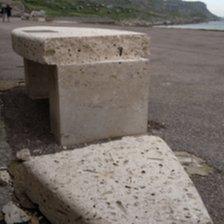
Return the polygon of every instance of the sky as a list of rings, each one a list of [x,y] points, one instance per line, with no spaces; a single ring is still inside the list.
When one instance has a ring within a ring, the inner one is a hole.
[[[215,14],[219,16],[224,17],[224,0],[186,0],[189,1],[201,1],[207,4],[209,10]]]

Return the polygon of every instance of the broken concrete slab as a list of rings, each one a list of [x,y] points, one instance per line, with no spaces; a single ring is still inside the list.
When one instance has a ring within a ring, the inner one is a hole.
[[[53,155],[49,155],[33,158],[29,161],[17,165],[17,169],[18,173],[15,177],[15,183],[34,203],[38,204],[41,211],[52,223],[57,224],[77,223],[94,224],[117,223],[122,224],[131,223],[146,224],[144,223],[157,224],[195,224],[199,223],[204,224],[211,224],[212,222],[206,209],[194,185],[173,153],[169,148],[164,141],[157,137],[151,136],[142,136],[138,137],[126,137],[120,140],[110,142],[101,144],[91,145],[86,147],[58,153]]]
[[[57,65],[79,64],[96,62],[99,61],[121,60],[141,58],[148,58],[149,42],[149,37],[142,33],[126,31],[106,29],[92,28],[68,27],[36,26],[38,27],[28,27],[15,29],[12,33],[12,37],[13,49],[20,55],[25,58],[42,64]]]

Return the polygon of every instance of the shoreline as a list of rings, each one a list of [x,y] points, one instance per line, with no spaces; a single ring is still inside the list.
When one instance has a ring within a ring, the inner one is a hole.
[[[220,20],[218,21],[212,21],[200,23],[194,24],[187,24],[175,25],[159,26],[155,26],[160,28],[177,29],[182,29],[195,30],[208,31],[223,32],[224,30],[224,20]]]
[[[68,17],[63,19],[63,17],[58,17],[53,20],[52,21],[64,23],[77,23],[75,22],[86,24],[90,24],[109,25],[119,26],[126,27],[124,26],[130,27],[155,28],[177,29],[198,30],[203,31],[224,32],[224,29],[215,29],[197,28],[193,28],[183,27],[186,26],[191,26],[203,24],[208,24],[212,22],[216,22],[223,21],[224,23],[224,20],[218,20],[220,21],[215,20],[199,23],[188,23],[180,24],[166,25],[148,24],[139,24],[133,23],[126,21],[119,21],[121,22],[113,21],[108,21],[103,19],[100,21],[92,21],[94,20],[89,21],[88,18],[80,18],[77,20],[72,17]]]
[[[83,17],[73,16],[63,17],[65,16],[50,17],[52,16],[46,16],[45,19],[50,22],[50,21],[54,21],[58,22],[62,21],[67,22],[77,22],[93,24],[117,25],[122,26],[131,26],[135,27],[138,26],[142,27],[146,27],[165,26],[163,27],[170,26],[174,26],[189,25],[207,23],[221,21],[223,21],[219,19],[215,20],[193,20],[195,19],[190,20],[175,22],[169,20],[155,21],[149,21],[136,18],[137,19],[128,19],[118,20],[112,19],[108,17],[90,16]],[[19,18],[21,17],[16,17]]]

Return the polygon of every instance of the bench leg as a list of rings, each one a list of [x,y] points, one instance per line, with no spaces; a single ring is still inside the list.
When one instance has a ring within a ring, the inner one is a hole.
[[[45,65],[25,59],[24,58],[25,77],[26,85],[28,94],[31,99],[40,99],[49,98],[49,77],[52,73],[53,74],[55,67],[53,66]]]
[[[51,124],[52,130],[59,143],[63,145],[70,146],[81,143],[91,142],[96,140],[138,134],[142,134],[147,132],[148,103],[148,91],[149,87],[148,76],[148,64],[146,60],[140,60],[136,61],[109,62],[81,65],[59,66],[54,74],[50,79],[50,104]]]

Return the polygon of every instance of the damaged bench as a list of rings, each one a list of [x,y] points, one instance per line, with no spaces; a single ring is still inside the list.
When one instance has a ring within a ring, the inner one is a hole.
[[[50,108],[51,129],[57,141],[61,144],[67,146],[71,146],[76,144],[90,142],[101,139],[146,133],[147,129],[149,73],[148,63],[149,39],[147,35],[140,33],[115,30],[83,28],[47,27],[28,27],[16,29],[12,33],[13,49],[24,58],[25,74],[26,84],[29,97],[33,99],[49,98]]]

